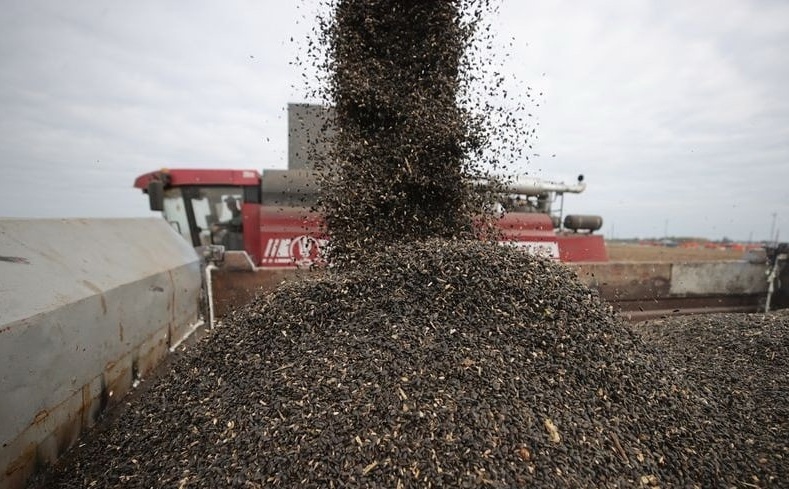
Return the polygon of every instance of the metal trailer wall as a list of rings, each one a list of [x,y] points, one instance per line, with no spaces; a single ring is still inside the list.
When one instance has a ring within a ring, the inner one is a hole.
[[[772,299],[772,308],[779,309],[789,308],[789,264],[785,264],[779,276],[779,287],[776,291]]]
[[[31,474],[46,464],[51,464],[78,439],[81,433],[95,423],[99,414],[119,402],[138,378],[145,378],[178,342],[198,327],[201,278],[200,260],[192,248],[160,218],[140,219],[0,220],[0,444],[0,488],[23,487]]]
[[[621,310],[626,318],[640,320],[676,313],[684,314],[704,312],[756,312],[763,307],[768,289],[766,264],[743,261],[666,263],[630,262],[586,263],[572,265],[582,282],[600,292],[601,296]]]

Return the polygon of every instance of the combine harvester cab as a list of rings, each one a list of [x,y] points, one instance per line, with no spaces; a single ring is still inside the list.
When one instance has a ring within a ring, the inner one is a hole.
[[[167,222],[202,255],[205,261],[206,316],[211,322],[237,305],[247,303],[257,291],[271,289],[283,279],[320,262],[321,248],[327,242],[322,235],[320,217],[311,209],[317,195],[312,172],[271,170],[263,173],[253,170],[222,170],[174,169],[148,173],[136,178],[134,186],[148,194],[151,210],[160,211]]]
[[[271,288],[287,277],[321,263],[323,250],[328,242],[322,230],[322,219],[313,209],[317,202],[318,190],[315,172],[308,170],[222,170],[172,169],[148,173],[137,178],[134,186],[148,194],[151,210],[161,211],[166,221],[207,259],[206,276],[209,318],[219,317],[235,306],[247,302],[258,290]],[[507,184],[507,193],[495,204],[501,215],[497,225],[502,234],[502,242],[567,263],[608,261],[603,236],[593,233],[602,227],[602,218],[595,216],[562,215],[564,193],[580,193],[586,188],[580,176],[577,184],[568,185],[531,178],[519,178]]]

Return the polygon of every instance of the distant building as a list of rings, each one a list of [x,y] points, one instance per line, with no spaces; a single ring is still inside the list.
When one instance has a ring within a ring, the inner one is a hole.
[[[326,158],[329,150],[329,142],[335,131],[330,124],[332,109],[321,105],[301,103],[288,103],[288,169],[302,169],[313,168],[315,162]]]

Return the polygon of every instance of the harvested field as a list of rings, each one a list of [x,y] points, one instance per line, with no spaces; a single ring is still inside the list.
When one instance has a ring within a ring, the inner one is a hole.
[[[709,261],[738,260],[744,256],[744,251],[727,249],[707,248],[675,248],[645,245],[612,243],[608,242],[607,247],[610,261],[630,261],[647,262],[652,261],[656,262]]]

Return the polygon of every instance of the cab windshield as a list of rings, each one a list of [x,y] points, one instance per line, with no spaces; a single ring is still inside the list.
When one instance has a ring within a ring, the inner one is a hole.
[[[189,224],[182,195],[181,188],[169,188],[164,191],[163,208],[163,217],[169,223],[171,227],[188,241],[192,243]]]
[[[243,232],[241,212],[243,201],[243,193],[240,187],[185,187],[168,188],[164,194],[164,203],[163,216],[176,231],[195,246],[205,246],[211,244],[220,244],[231,250],[243,250]]]

